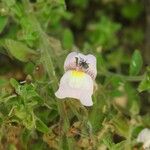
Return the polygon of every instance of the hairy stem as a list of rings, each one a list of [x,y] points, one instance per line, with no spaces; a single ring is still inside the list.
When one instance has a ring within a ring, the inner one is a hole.
[[[54,55],[53,51],[53,47],[52,49],[51,44],[48,39],[49,39],[47,34],[44,32],[35,16],[31,11],[31,9],[32,9],[28,0],[25,0],[24,2],[25,10],[30,9],[30,11],[26,11],[26,15],[33,19],[29,21],[33,22],[34,20],[34,25],[35,23],[39,34],[40,39],[39,40],[40,49],[41,55],[41,59],[44,66],[46,70],[50,80],[52,81],[52,86],[53,92],[55,92],[57,88],[58,84],[58,80],[56,76],[55,69],[53,64],[52,57]],[[63,101],[59,101],[56,99],[57,106],[60,117],[60,120],[63,120],[63,125],[64,132],[62,136],[61,134],[60,141],[60,149],[62,149],[62,146],[64,135],[66,136],[66,133],[70,126],[70,124],[69,120],[67,116],[67,113],[65,109],[65,105],[64,105]],[[67,139],[68,149],[71,150],[73,149],[72,144],[70,139],[66,138]]]
[[[103,75],[107,77],[116,76],[117,76],[124,79],[124,80],[134,82],[138,82],[143,80],[144,76],[145,75],[135,76],[128,76],[116,73],[108,72],[110,71],[104,71],[106,72],[101,72],[100,75]]]

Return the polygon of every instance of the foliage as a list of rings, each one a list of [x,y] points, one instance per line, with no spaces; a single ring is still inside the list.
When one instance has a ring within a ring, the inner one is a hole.
[[[20,149],[45,150],[49,149],[66,150],[95,150],[101,149],[118,150],[140,148],[136,143],[136,139],[139,132],[145,127],[150,127],[149,111],[150,102],[146,96],[150,90],[150,67],[145,68],[143,59],[141,53],[142,53],[144,34],[144,26],[141,22],[144,14],[143,4],[137,0],[122,1],[114,0],[109,1],[105,0],[77,0],[73,1],[55,0],[1,0],[0,3],[0,101],[0,149]],[[98,74],[96,79],[94,95],[93,96],[94,105],[90,108],[82,106],[79,101],[71,99],[61,100],[57,99],[54,94],[58,86],[58,82],[63,73],[63,63],[67,54],[75,49],[86,54],[91,53],[95,55],[97,59],[97,66]]]

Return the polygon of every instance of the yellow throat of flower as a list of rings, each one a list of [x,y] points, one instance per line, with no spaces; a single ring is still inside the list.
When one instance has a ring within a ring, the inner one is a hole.
[[[72,72],[72,76],[75,77],[82,77],[86,74],[84,72],[80,71],[73,70]]]

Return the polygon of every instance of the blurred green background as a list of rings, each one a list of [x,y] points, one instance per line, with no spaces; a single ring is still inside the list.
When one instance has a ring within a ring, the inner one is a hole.
[[[138,144],[136,140],[138,134],[144,127],[150,127],[150,64],[150,19],[150,0],[65,0],[0,0],[0,150],[84,150],[137,150],[142,149],[142,145]],[[57,100],[54,94],[58,87],[60,79],[64,72],[63,68],[63,64],[66,57],[71,51],[78,51],[85,54],[91,53],[97,57],[97,68],[98,74],[96,80],[93,98],[94,105],[90,108],[82,106],[78,100],[68,99],[64,101]]]

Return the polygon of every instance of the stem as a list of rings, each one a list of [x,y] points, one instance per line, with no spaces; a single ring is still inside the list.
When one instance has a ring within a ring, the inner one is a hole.
[[[51,44],[48,39],[49,39],[48,35],[44,32],[40,25],[40,24],[32,12],[32,8],[29,1],[27,0],[23,1],[26,12],[26,15],[29,16],[31,23],[33,23],[36,27],[39,34],[39,42],[40,48],[39,46],[41,53],[41,59],[44,66],[46,70],[49,77],[50,80],[51,78],[52,83],[51,83],[53,91],[54,92],[56,91],[58,84],[58,79],[57,79],[53,63],[52,58],[52,56],[54,56],[53,48],[52,48]],[[63,129],[65,133],[61,132],[63,133],[60,138],[60,149],[62,149],[63,140],[64,136],[67,138],[68,148],[70,150],[74,149],[73,148],[71,140],[66,137],[66,133],[68,130],[70,126],[70,124],[69,120],[67,116],[67,113],[65,109],[65,105],[64,105],[63,101],[59,101],[56,99],[57,106],[60,117],[60,120],[63,120]],[[31,11],[28,11],[29,10]]]
[[[124,80],[134,82],[138,82],[143,80],[144,76],[145,75],[135,76],[128,76],[116,73],[108,72],[110,71],[106,71],[99,74],[102,75],[103,75],[107,77],[116,76],[117,76],[124,79]]]
[[[58,79],[57,79],[55,71],[52,60],[51,56],[53,56],[53,49],[52,49],[48,39],[48,37],[42,30],[40,34],[41,39],[40,37],[41,44],[40,42],[41,55],[43,63],[43,64],[45,67],[49,77],[51,79],[52,83],[52,87],[54,92],[56,91],[58,83]],[[64,105],[63,101],[59,101],[56,99],[57,106],[60,117],[60,120],[63,120],[63,128],[65,132],[65,134],[63,135],[65,135],[70,126],[69,120],[67,116],[67,113],[65,109],[65,105]],[[67,141],[69,149],[71,150],[71,143],[69,139],[67,137]],[[61,139],[60,145],[62,148],[63,136],[62,134],[60,141]]]

